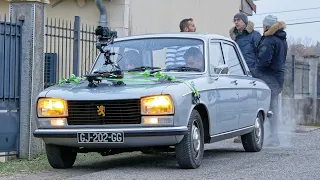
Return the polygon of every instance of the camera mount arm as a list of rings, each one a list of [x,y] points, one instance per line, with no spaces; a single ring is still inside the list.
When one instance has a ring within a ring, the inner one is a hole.
[[[87,79],[89,82],[89,87],[94,87],[98,85],[94,82],[101,82],[101,79],[106,78],[123,78],[123,72],[120,67],[115,63],[111,61],[110,56],[115,55],[115,52],[111,52],[109,49],[105,48],[111,44],[113,44],[115,38],[117,38],[117,32],[115,31],[110,30],[107,26],[107,14],[106,9],[102,1],[103,0],[95,0],[97,6],[100,12],[100,18],[99,25],[95,30],[95,34],[97,38],[96,47],[100,52],[100,53],[104,55],[105,62],[100,69],[96,71],[91,74],[86,75]],[[124,83],[121,81],[112,81],[115,85],[120,85]]]

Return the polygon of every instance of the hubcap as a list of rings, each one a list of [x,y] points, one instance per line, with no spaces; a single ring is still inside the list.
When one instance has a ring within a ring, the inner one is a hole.
[[[259,118],[256,118],[255,125],[255,131],[256,141],[259,142],[261,138],[261,132],[262,134],[261,130],[261,126]]]
[[[199,153],[200,149],[201,140],[200,139],[200,133],[199,129],[196,125],[195,123],[196,123],[195,121],[192,127],[192,140],[193,150],[195,153],[195,157],[197,157]]]

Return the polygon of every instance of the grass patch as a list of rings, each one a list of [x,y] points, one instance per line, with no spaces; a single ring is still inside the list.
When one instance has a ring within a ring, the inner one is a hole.
[[[50,166],[47,160],[47,158],[45,154],[43,154],[31,160],[25,159],[16,159],[5,162],[4,163],[0,162],[0,177],[6,176],[10,176],[15,174],[32,173],[38,172],[46,170],[50,168]]]
[[[11,176],[17,174],[30,174],[42,172],[47,170],[52,169],[47,159],[47,157],[45,153],[35,158],[30,160],[26,159],[16,159],[5,162],[4,163],[0,162],[0,177]],[[82,154],[78,153],[77,158],[75,164],[83,164],[101,159],[102,157],[100,154],[96,153],[92,153]]]

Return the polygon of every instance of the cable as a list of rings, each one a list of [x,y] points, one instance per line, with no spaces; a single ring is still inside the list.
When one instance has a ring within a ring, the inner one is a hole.
[[[293,21],[303,20],[312,19],[320,18],[320,16],[316,17],[304,18],[296,19],[284,20],[284,22]]]
[[[271,12],[265,13],[256,14],[254,15],[258,15],[273,14],[280,13],[289,12],[293,12],[300,11],[309,10],[320,9],[320,7],[316,7],[312,8],[300,9],[293,10],[279,11],[275,12]]]
[[[320,16],[316,17],[304,18],[296,19],[282,20],[280,21],[286,22],[293,21],[306,20],[311,19],[315,19],[320,18]],[[260,24],[258,23],[253,23],[256,24]]]
[[[286,26],[295,25],[308,24],[316,23],[320,23],[320,19],[319,21],[315,21],[305,22],[296,23],[286,24]],[[254,27],[257,28],[264,28],[262,27]]]

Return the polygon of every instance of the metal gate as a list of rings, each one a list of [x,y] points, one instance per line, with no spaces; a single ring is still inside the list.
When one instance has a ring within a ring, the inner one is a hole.
[[[21,21],[19,21],[15,18],[16,19],[7,18],[5,15],[4,18],[0,19],[0,152],[10,152],[10,155],[18,154],[19,140],[19,127],[20,123],[19,119],[20,97],[20,76],[21,68],[20,70],[21,40]]]
[[[52,18],[47,18],[45,28],[45,72],[44,83],[46,88],[57,83],[60,78],[68,78],[71,74],[75,74],[77,76],[82,76],[86,74],[90,69],[93,63],[94,63],[95,57],[99,54],[99,50],[97,50],[95,45],[96,41],[95,30],[95,26],[93,26],[81,23],[81,19],[79,16],[75,16],[73,22],[69,21]],[[116,29],[111,28],[112,31]]]

